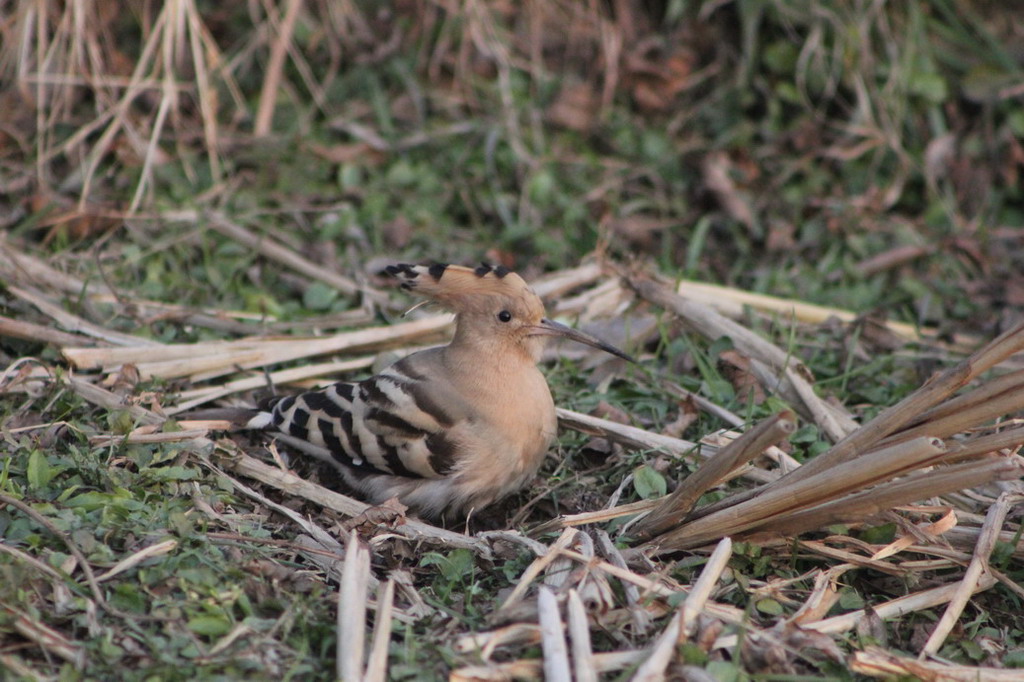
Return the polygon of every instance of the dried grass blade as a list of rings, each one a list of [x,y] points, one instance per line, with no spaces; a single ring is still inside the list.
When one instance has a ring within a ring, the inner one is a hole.
[[[872,607],[873,612],[883,621],[900,617],[908,613],[934,608],[949,601],[957,590],[959,584],[951,584],[922,591]],[[861,609],[852,612],[803,625],[804,629],[809,629],[828,634],[838,634],[854,628],[866,615],[866,611]],[[997,583],[997,579],[985,573],[975,585],[974,594],[989,589]]]
[[[719,580],[731,557],[733,545],[731,538],[723,538],[717,545],[693,587],[681,606],[680,611],[682,617],[679,635],[680,641],[691,636],[695,629],[698,617],[709,600],[715,585]]]
[[[393,605],[395,586],[394,580],[389,578],[383,586],[383,594],[378,590],[378,600],[371,649],[363,682],[385,682],[387,674],[388,648],[390,641],[393,617]]]
[[[174,550],[178,544],[173,538],[144,548],[123,559],[113,566],[110,570],[96,578],[96,582],[102,582],[130,569],[149,558],[166,554]]]
[[[952,630],[971,596],[974,592],[983,573],[987,572],[989,558],[995,546],[998,534],[1002,527],[1010,507],[1020,503],[1024,498],[1020,494],[1004,492],[990,508],[983,525],[973,557],[943,614],[922,650],[921,658],[936,654]]]
[[[863,651],[854,652],[850,664],[850,669],[854,672],[876,678],[891,679],[912,679],[948,682],[975,682],[982,680],[989,682],[1019,682],[1021,674],[1019,670],[1012,670],[990,667],[955,665],[939,662],[921,661],[906,657],[872,645]]]
[[[575,589],[570,589],[567,596],[566,609],[568,632],[572,655],[573,664],[574,682],[598,682],[598,676],[592,659],[593,654],[586,612],[583,603]]]
[[[543,657],[544,679],[548,680],[568,682],[572,679],[570,673],[570,666],[566,644],[564,627],[559,612],[558,601],[554,594],[548,587],[540,586],[537,599]]]
[[[259,481],[292,495],[298,496],[351,517],[357,516],[369,509],[368,505],[266,464],[247,455],[241,453],[222,458],[222,466],[239,474]],[[431,539],[450,546],[469,549],[485,557],[490,557],[490,547],[478,539],[412,519],[406,519],[403,523],[390,531],[413,540]]]
[[[273,116],[286,56],[291,42],[299,12],[303,5],[302,0],[289,0],[286,9],[284,18],[280,25],[276,38],[272,43],[270,56],[261,90],[253,133],[256,138],[266,137],[270,132]]]
[[[362,680],[363,670],[366,608],[370,574],[370,558],[368,550],[362,546],[357,533],[354,529],[350,534],[346,546],[344,568],[340,586],[337,610],[337,679],[357,681]]]

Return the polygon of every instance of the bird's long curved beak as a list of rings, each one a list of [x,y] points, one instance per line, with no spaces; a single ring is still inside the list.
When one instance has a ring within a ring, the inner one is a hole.
[[[544,317],[539,324],[532,327],[532,335],[543,335],[561,337],[582,343],[609,353],[635,364],[635,360],[629,355],[615,347],[591,335],[564,325]]]

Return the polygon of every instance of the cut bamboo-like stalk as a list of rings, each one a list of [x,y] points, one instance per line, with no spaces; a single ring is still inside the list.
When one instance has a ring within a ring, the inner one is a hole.
[[[989,422],[1003,415],[1011,414],[1024,408],[1024,382],[1021,385],[1007,389],[1001,393],[984,397],[981,401],[963,405],[958,409],[894,434],[883,440],[879,445],[886,445],[896,442],[903,441],[926,434],[941,438],[946,438],[952,435]]]
[[[961,448],[952,459],[958,460],[998,451],[1009,448],[1017,448],[1024,444],[1024,425],[1016,428],[976,437],[962,442]]]
[[[598,676],[592,659],[594,655],[592,649],[588,623],[585,609],[583,603],[575,589],[570,588],[568,592],[566,607],[568,631],[572,654],[574,678],[575,682],[598,682]]]
[[[800,370],[807,371],[791,354],[777,347],[750,330],[722,315],[712,307],[677,294],[673,288],[649,276],[627,275],[627,282],[641,297],[678,315],[690,326],[707,338],[712,340],[725,336],[729,337],[737,349],[754,363],[761,362],[776,373],[782,372],[807,413],[830,439],[837,441],[847,435],[854,426],[850,419],[835,414],[836,410],[816,395],[811,385],[801,374]]]
[[[356,531],[352,529],[346,547],[344,566],[338,597],[337,614],[337,675],[339,680],[362,680],[363,672],[366,604],[369,590],[370,562],[369,552],[363,547]]]
[[[777,370],[781,370],[794,360],[789,354],[776,347],[745,327],[723,316],[710,306],[682,297],[669,286],[646,275],[627,275],[627,282],[642,297],[650,302],[672,311],[681,317],[692,327],[708,339],[715,339],[726,336],[732,340],[736,348],[744,355],[761,360]]]
[[[969,391],[952,398],[921,414],[907,426],[911,427],[942,418],[980,403],[989,401],[999,395],[1011,390],[1024,391],[1024,370],[1018,370],[987,380]]]
[[[104,349],[94,348],[63,348],[62,353],[77,369],[109,371],[129,362],[152,376],[170,377],[194,374],[187,365],[175,365],[171,373],[159,373],[163,363],[174,359],[207,357],[211,355],[225,358],[221,371],[215,373],[200,367],[204,379],[220,374],[331,353],[376,350],[395,345],[422,342],[425,338],[437,335],[451,325],[452,315],[439,315],[383,327],[373,327],[320,338],[294,338],[248,339],[236,341],[169,345],[152,348],[133,347]]]
[[[783,314],[804,323],[820,324],[831,318],[836,318],[844,322],[854,322],[858,316],[855,312],[756,293],[713,284],[688,280],[681,280],[678,285],[678,293],[683,296],[712,306],[731,317],[740,317],[743,313],[743,307],[749,307],[760,311]],[[915,326],[887,320],[884,325],[890,330],[908,341],[920,340],[923,334],[933,336],[939,333],[935,329],[923,328],[919,331]]]
[[[662,533],[681,521],[703,494],[726,478],[728,474],[760,454],[768,447],[776,444],[793,433],[795,426],[793,413],[786,410],[763,421],[721,449],[712,457],[703,461],[695,472],[682,481],[673,493],[664,498],[651,512],[634,526],[633,532],[641,539]]]
[[[783,487],[768,487],[754,498],[685,524],[658,537],[648,543],[662,552],[703,545],[721,538],[760,526],[763,518],[786,511],[796,511],[882,481],[908,470],[925,466],[944,455],[946,450],[941,441],[927,438],[920,438],[863,456],[854,462],[843,463],[826,472]]]
[[[388,650],[392,628],[395,581],[389,578],[378,592],[378,602],[371,649],[363,682],[385,682],[387,669]]]
[[[830,469],[870,449],[873,445],[917,419],[918,415],[933,407],[991,367],[1024,348],[1024,321],[1009,330],[960,363],[944,372],[895,405],[887,409],[824,453],[816,457],[777,481],[772,487],[789,484]]]
[[[538,613],[541,632],[541,638],[543,657],[544,680],[571,680],[569,659],[566,645],[564,627],[559,612],[557,599],[552,591],[546,587],[541,586],[538,593]]]
[[[658,450],[675,456],[696,460],[700,457],[711,456],[696,444],[685,440],[662,435],[627,425],[556,407],[556,413],[561,427],[573,429],[587,434],[609,439],[628,448]],[[743,476],[757,482],[765,482],[775,480],[779,475],[775,472],[753,468],[743,472]]]
[[[1000,458],[981,462],[976,461],[940,468],[930,471],[914,472],[898,480],[885,482],[871,489],[793,513],[767,517],[752,530],[758,531],[762,530],[785,535],[795,535],[831,525],[864,520],[897,506],[963,489],[973,488],[995,480],[1010,479],[1021,475],[1022,470],[1018,460]]]

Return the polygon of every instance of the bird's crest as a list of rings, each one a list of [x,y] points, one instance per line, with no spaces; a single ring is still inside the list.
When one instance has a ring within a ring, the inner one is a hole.
[[[543,309],[538,297],[520,276],[503,266],[494,266],[484,263],[475,269],[462,266],[441,264],[423,265],[399,264],[387,266],[383,272],[400,281],[400,287],[428,297],[456,312],[468,311],[483,305],[489,298],[498,296],[540,307],[542,315]]]

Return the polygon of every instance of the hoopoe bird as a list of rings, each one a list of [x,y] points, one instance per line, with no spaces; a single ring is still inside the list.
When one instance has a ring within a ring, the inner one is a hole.
[[[401,287],[426,297],[456,314],[456,329],[450,344],[413,353],[376,375],[357,383],[340,382],[323,389],[280,399],[249,421],[249,427],[276,431],[278,439],[337,468],[348,485],[376,505],[395,496],[409,508],[427,517],[478,511],[526,485],[535,475],[556,434],[556,411],[546,379],[537,366],[546,338],[560,337],[580,342],[632,361],[626,353],[594,337],[546,318],[542,301],[520,276],[504,267],[400,264],[387,267],[384,272],[400,281]]]

